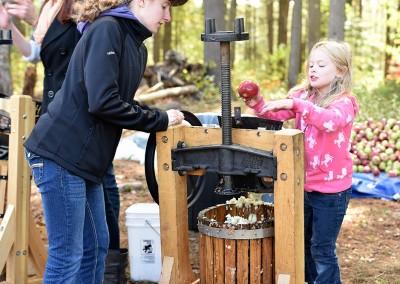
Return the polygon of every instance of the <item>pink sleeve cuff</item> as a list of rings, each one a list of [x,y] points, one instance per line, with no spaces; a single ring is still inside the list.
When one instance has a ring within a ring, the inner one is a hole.
[[[304,103],[303,105],[304,100],[297,98],[292,98],[293,102],[293,108],[292,108],[294,112],[298,113],[302,113],[304,111],[305,107]]]
[[[253,106],[251,108],[257,113],[261,113],[263,110],[265,106],[265,102],[263,97],[261,95],[260,98],[258,102]]]

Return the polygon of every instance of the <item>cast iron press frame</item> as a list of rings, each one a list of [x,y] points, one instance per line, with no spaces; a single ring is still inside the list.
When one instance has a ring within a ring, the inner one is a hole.
[[[213,42],[220,43],[220,60],[221,82],[220,90],[221,96],[221,104],[222,144],[192,147],[187,147],[184,142],[178,143],[177,148],[172,150],[172,169],[182,174],[195,170],[203,170],[221,175],[221,181],[215,190],[216,193],[224,195],[235,195],[243,191],[264,192],[272,192],[273,188],[273,184],[270,180],[276,180],[277,176],[276,169],[276,159],[271,152],[233,144],[232,139],[233,120],[238,128],[246,128],[246,124],[258,125],[265,124],[266,119],[254,118],[242,120],[240,113],[240,108],[235,108],[235,117],[232,119],[231,104],[231,77],[230,54],[230,42],[235,41],[243,41],[249,39],[249,34],[244,31],[244,22],[243,18],[237,18],[234,23],[234,31],[216,31],[215,19],[207,19],[205,23],[205,33],[201,35],[201,40],[205,42]],[[269,121],[271,126],[275,126],[275,130],[280,129],[282,123]]]

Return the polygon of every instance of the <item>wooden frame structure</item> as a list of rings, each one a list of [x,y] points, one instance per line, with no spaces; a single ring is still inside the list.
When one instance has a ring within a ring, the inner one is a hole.
[[[8,168],[6,209],[0,225],[0,270],[1,272],[6,264],[6,283],[14,284],[37,283],[41,283],[44,271],[47,255],[47,251],[41,238],[40,233],[35,224],[30,208],[31,178],[31,172],[25,160],[23,144],[26,138],[33,128],[35,120],[35,106],[31,97],[22,95],[13,95],[8,102],[8,108],[11,118],[11,132],[9,138],[9,153],[8,164],[5,160],[2,164],[2,172],[6,172]],[[28,279],[28,260],[31,260],[38,277],[30,279]],[[3,181],[0,181],[0,190],[5,190],[5,185]],[[4,200],[5,196],[0,194],[1,204]]]
[[[232,129],[233,143],[263,150],[272,151],[277,158],[277,179],[274,184],[275,244],[275,279],[277,284],[282,277],[290,279],[290,283],[295,284],[304,283],[304,212],[303,204],[304,188],[304,148],[303,135],[299,130],[289,129],[277,131],[238,129]],[[189,258],[187,197],[187,176],[180,176],[177,172],[172,171],[171,158],[171,149],[174,149],[179,141],[183,141],[187,147],[214,144],[219,144],[222,139],[221,129],[196,127],[179,126],[157,133],[157,154],[161,236],[161,248],[163,257],[173,257],[174,261],[170,283],[185,284],[195,281]],[[189,175],[203,175],[201,171],[188,172]]]

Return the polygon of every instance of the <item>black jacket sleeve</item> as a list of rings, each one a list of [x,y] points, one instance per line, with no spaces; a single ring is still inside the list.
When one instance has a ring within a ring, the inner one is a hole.
[[[125,75],[120,73],[120,61],[122,54],[124,41],[124,37],[117,22],[111,21],[107,21],[93,28],[87,36],[84,57],[84,83],[88,96],[88,112],[100,119],[119,126],[123,128],[150,132],[164,130],[168,127],[168,117],[166,112],[160,110],[148,108],[143,108],[139,105],[134,103],[132,104],[122,99],[123,94],[120,94],[119,81],[119,77]],[[125,79],[130,81],[130,78]]]

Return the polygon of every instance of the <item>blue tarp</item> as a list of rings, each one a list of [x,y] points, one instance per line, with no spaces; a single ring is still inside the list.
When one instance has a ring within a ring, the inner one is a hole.
[[[353,173],[352,188],[352,198],[379,198],[389,200],[400,200],[400,177],[389,177],[383,173],[376,177],[371,174],[361,173]]]

